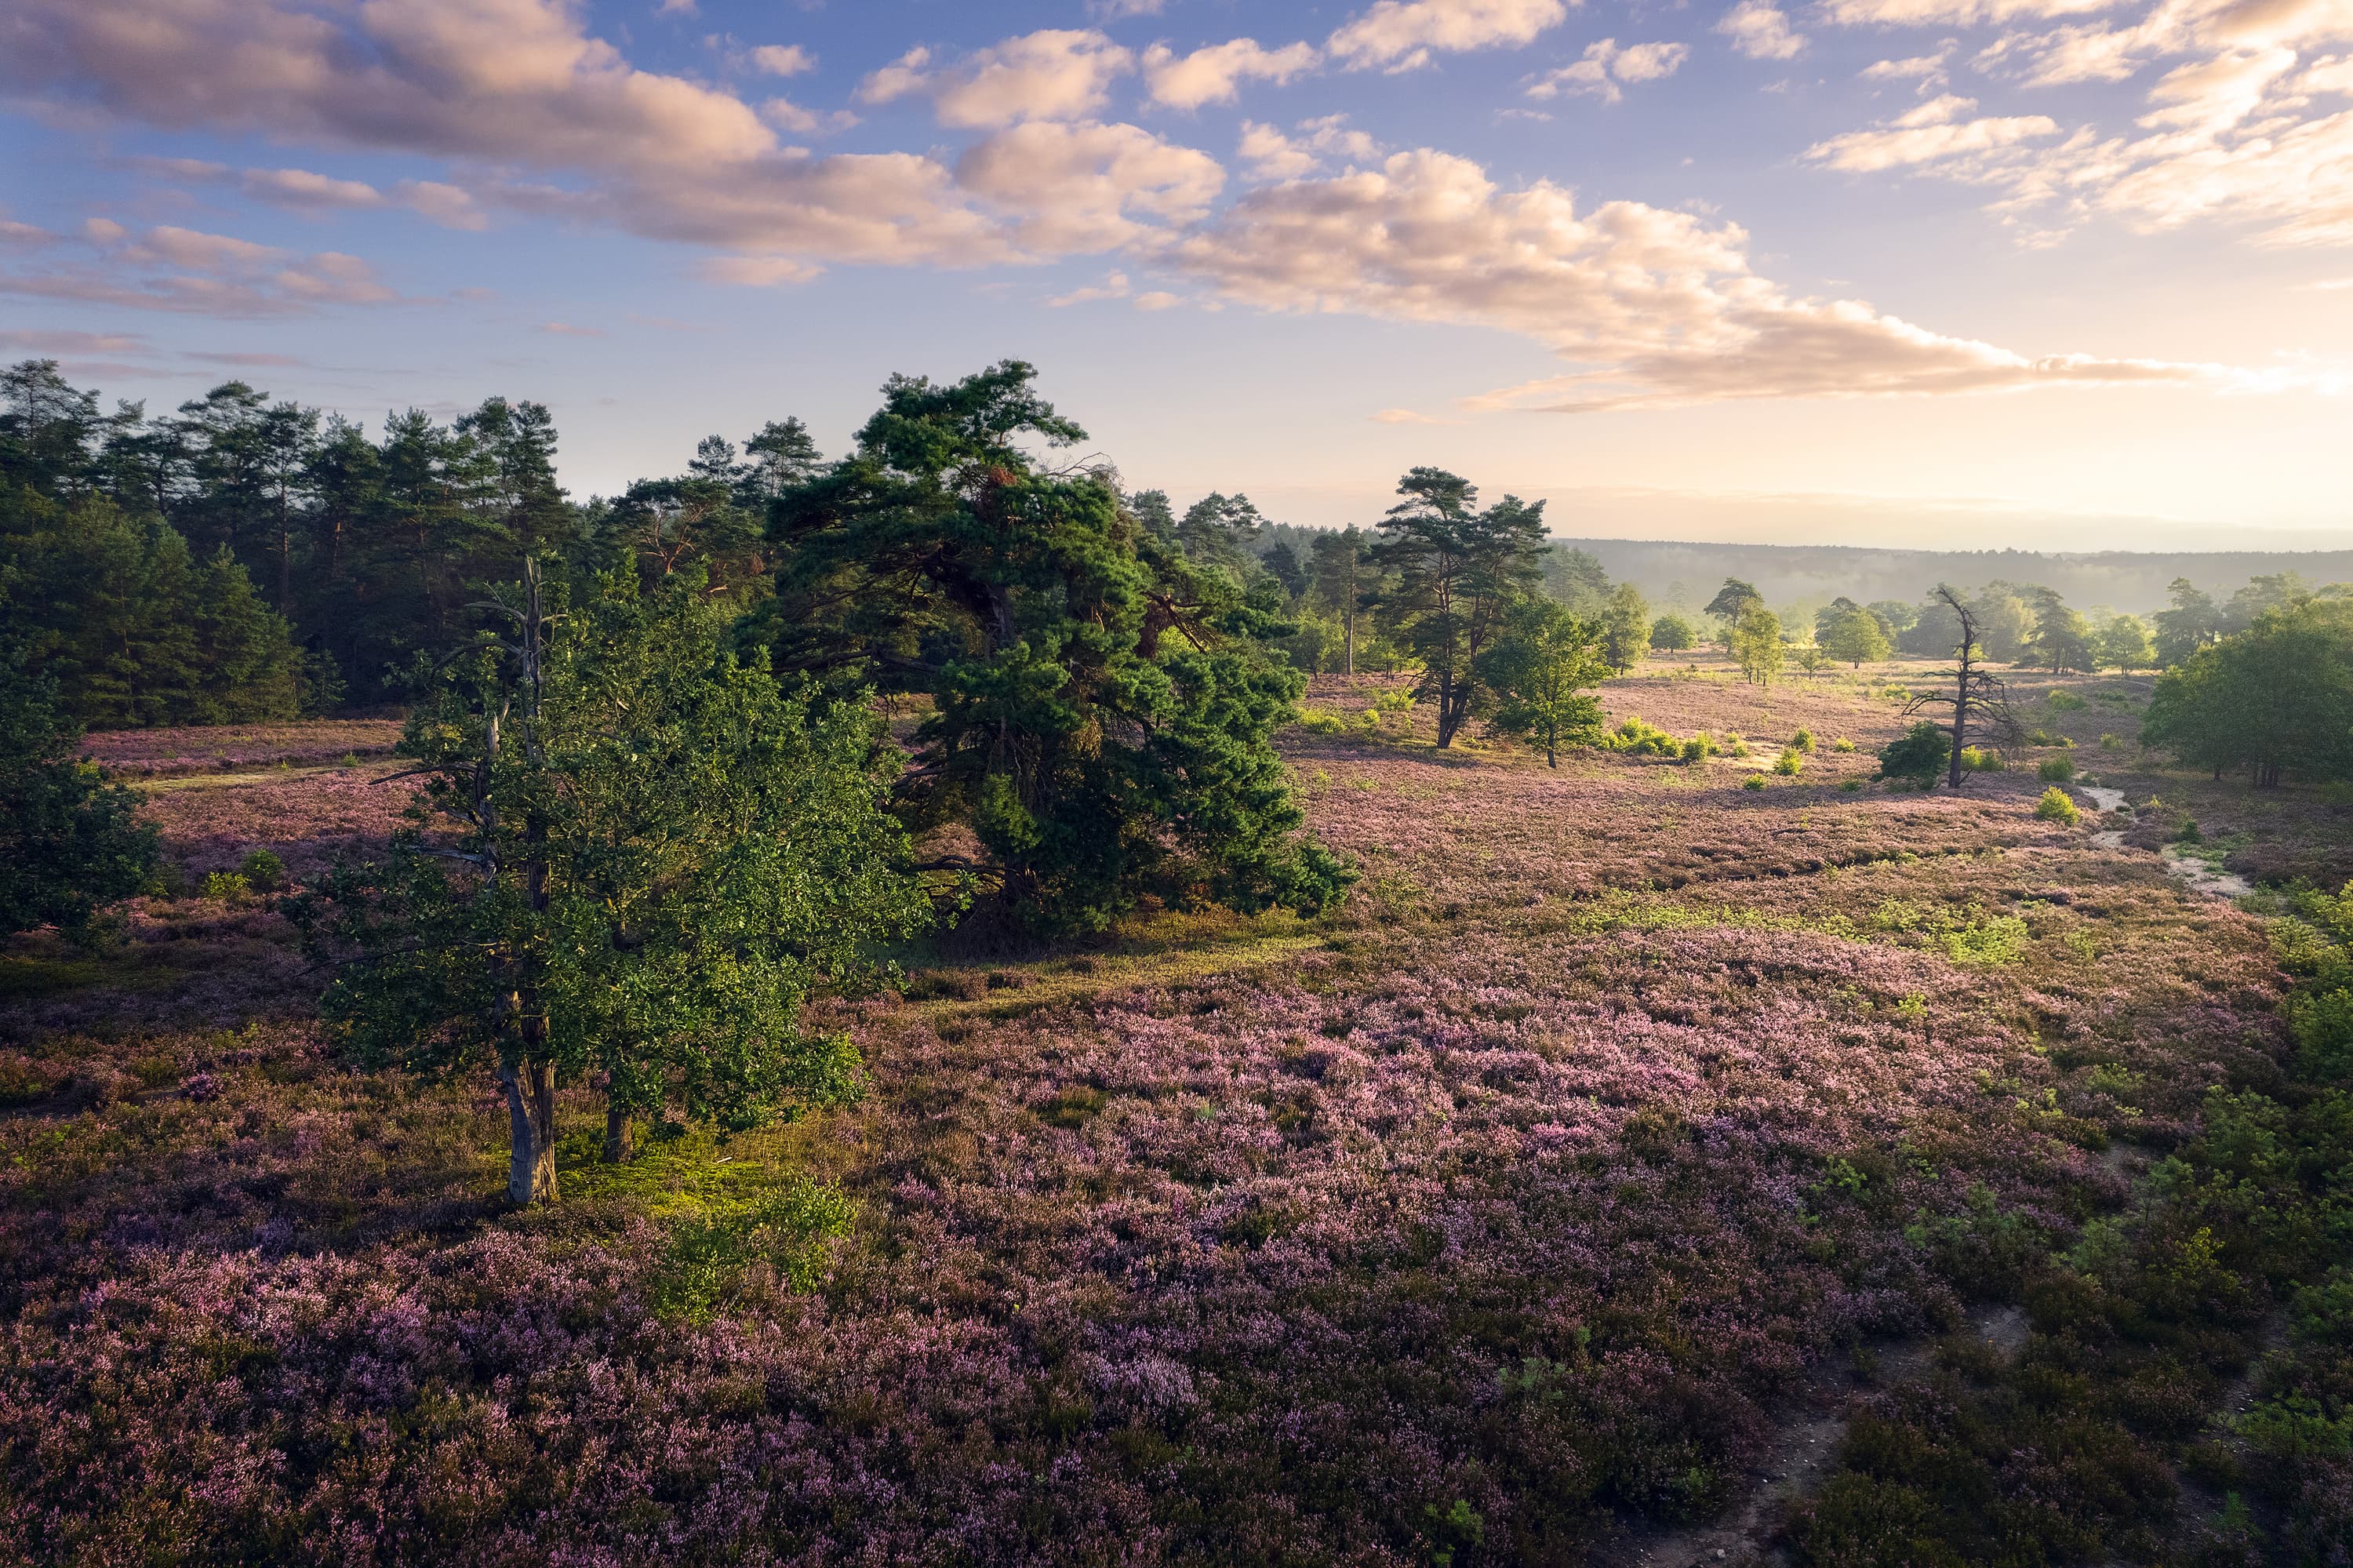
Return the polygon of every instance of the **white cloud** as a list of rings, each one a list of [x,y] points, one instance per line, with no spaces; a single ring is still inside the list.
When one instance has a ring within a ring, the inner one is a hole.
[[[1281,85],[1314,69],[1321,61],[1320,51],[1302,41],[1275,49],[1265,48],[1246,37],[1178,55],[1165,45],[1155,43],[1143,55],[1142,65],[1147,89],[1155,103],[1189,111],[1208,103],[1230,101],[1237,97],[1241,80],[1256,78]]]
[[[1717,22],[1715,30],[1728,37],[1736,50],[1750,58],[1781,60],[1793,58],[1806,48],[1808,40],[1791,30],[1788,16],[1768,0],[1743,0]]]
[[[2018,117],[1946,126],[1942,138],[1886,126],[1832,138],[1811,150],[1816,160],[1852,169],[1902,167],[1996,188],[1992,209],[2031,243],[2048,243],[2079,224],[2105,216],[2143,231],[2211,221],[2240,226],[2264,245],[2346,245],[2353,239],[2353,71],[2337,55],[2309,52],[2353,37],[2353,8],[2340,0],[2154,0],[2137,19],[2120,26],[2094,23],[2006,33],[1976,57],[1980,69],[2016,75],[2029,87],[2126,79],[2168,56],[2178,61],[2147,89],[2136,135],[2104,134],[2089,123],[2044,146],[2042,117]],[[2040,5],[1945,5],[1936,19],[2062,16],[2089,8],[2072,0],[2048,0]],[[1835,0],[1850,11],[1862,0]]]
[[[1825,18],[1838,25],[1898,26],[1964,26],[2028,17],[2045,18],[2111,9],[2125,0],[1822,0],[1821,12]]]
[[[780,96],[765,100],[759,105],[759,112],[765,121],[791,134],[807,137],[821,137],[837,133],[859,124],[859,117],[849,110],[813,111]]]
[[[966,151],[955,165],[956,183],[1011,219],[1017,243],[1031,255],[1108,251],[1154,238],[1163,225],[1186,225],[1201,217],[1224,184],[1224,171],[1215,160],[1196,150],[1172,144],[1134,125],[1034,122],[1001,131]]]
[[[801,46],[763,45],[750,49],[747,58],[753,66],[768,74],[780,77],[789,77],[816,69],[817,59]]]
[[[1378,68],[1394,73],[1415,69],[1430,63],[1435,52],[1457,52],[1499,47],[1521,47],[1567,17],[1566,0],[1377,0],[1377,4],[1335,31],[1324,45],[1328,53],[1352,69]]]
[[[1945,84],[1948,79],[1947,63],[1955,42],[1948,40],[1936,54],[1878,60],[1858,74],[1862,79],[1872,81],[1908,81],[1915,83],[1922,92]]]
[[[398,297],[363,260],[342,252],[325,251],[303,255],[228,235],[157,225],[137,237],[113,219],[93,218],[86,220],[79,241],[96,254],[63,260],[42,271],[0,274],[0,292],[132,308],[241,317],[294,314],[329,304],[365,305],[395,302]],[[68,243],[64,236],[50,236],[52,243]]]
[[[1145,312],[1159,312],[1176,307],[1185,302],[1181,296],[1166,291],[1148,291],[1134,297],[1133,303],[1136,309]]]
[[[1547,100],[1563,93],[1592,93],[1602,97],[1607,102],[1615,103],[1623,98],[1620,84],[1658,79],[1673,74],[1688,57],[1688,46],[1679,42],[1654,42],[1620,48],[1613,38],[1605,38],[1588,46],[1580,60],[1546,74],[1526,90],[1526,97]]]
[[[1244,121],[1238,151],[1253,179],[1292,179],[1319,170],[1336,159],[1354,164],[1368,163],[1382,155],[1378,143],[1366,132],[1347,127],[1345,116],[1337,114],[1300,122],[1293,136],[1270,124]]]
[[[995,128],[1021,122],[1078,119],[1091,116],[1105,103],[1110,83],[1136,67],[1134,54],[1094,29],[1047,29],[1001,41],[951,66],[933,69],[930,51],[918,48],[863,80],[857,94],[861,102],[881,103],[916,94],[931,97],[940,123],[955,128]]]
[[[2058,124],[2047,116],[1964,118],[1978,106],[1975,100],[1947,94],[1924,103],[1877,129],[1842,133],[1811,145],[1803,155],[1809,160],[1846,172],[1867,173],[1924,164],[1943,164],[1947,174],[1957,174],[1960,161],[1975,155],[1997,153],[2023,142],[2056,134]]]
[[[395,188],[395,195],[408,207],[442,227],[468,230],[480,230],[488,227],[488,220],[471,194],[459,186],[428,180],[403,180]]]
[[[1475,163],[1427,150],[1394,154],[1381,168],[1261,187],[1165,252],[1165,260],[1209,281],[1230,298],[1271,310],[1351,313],[1493,327],[1543,342],[1577,367],[1567,375],[1491,395],[1482,406],[1590,409],[1641,408],[1760,397],[1863,397],[2002,390],[2060,384],[2203,379],[2202,368],[2063,355],[2031,358],[1984,343],[1937,334],[1855,302],[1799,299],[1750,271],[1742,229],[1637,203],[1613,202],[1579,213],[1569,192],[1549,184],[1502,192]]]
[[[577,325],[559,321],[550,321],[539,324],[535,330],[543,334],[586,338],[601,338],[607,335],[605,329]]]
[[[367,183],[323,175],[305,170],[289,168],[273,170],[246,169],[239,183],[246,195],[259,200],[299,210],[368,208],[385,206],[384,195]]]
[[[1366,417],[1373,422],[1388,425],[1443,426],[1460,424],[1458,420],[1437,418],[1402,408],[1391,408],[1377,411]]]
[[[1114,271],[1107,275],[1102,284],[1084,286],[1061,295],[1050,297],[1044,302],[1050,308],[1065,308],[1076,304],[1102,301],[1124,299],[1129,295],[1130,281],[1124,272]]]

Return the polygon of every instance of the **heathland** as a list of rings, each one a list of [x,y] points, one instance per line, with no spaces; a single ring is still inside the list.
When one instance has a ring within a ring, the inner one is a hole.
[[[1703,759],[1603,745],[1543,756],[1464,739],[1441,752],[1402,677],[1321,675],[1276,744],[1314,834],[1359,873],[1322,915],[1142,906],[1083,939],[971,930],[906,946],[888,990],[811,1001],[863,1059],[857,1097],[750,1131],[664,1120],[627,1164],[602,1160],[603,1102],[589,1083],[558,1085],[560,1203],[511,1208],[501,1193],[510,1111],[482,1072],[430,1082],[354,1067],[318,1017],[322,976],[280,900],[391,834],[408,796],[388,720],[108,733],[90,747],[161,831],[167,873],[110,946],[23,935],[1,957],[0,1551],[17,1562],[1680,1563],[2346,1562],[2353,1498],[2343,1244],[2353,1117],[2304,1081],[2283,929],[2327,930],[2308,893],[2353,875],[2341,805],[2177,768],[2137,744],[2147,679],[2020,675],[2010,696],[2033,741],[1957,790],[1896,789],[1873,774],[1934,665],[1882,663],[1757,686],[1701,653],[1651,661],[1598,689],[1609,717],[1717,744]],[[2069,763],[2077,821],[2038,811],[2052,761]]]

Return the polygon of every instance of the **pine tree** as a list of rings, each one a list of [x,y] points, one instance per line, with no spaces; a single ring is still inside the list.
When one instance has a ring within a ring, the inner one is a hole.
[[[1476,488],[1452,472],[1424,467],[1411,470],[1398,482],[1398,493],[1407,498],[1390,509],[1379,528],[1383,537],[1373,555],[1397,579],[1378,595],[1381,608],[1395,622],[1400,641],[1420,660],[1424,671],[1417,689],[1437,705],[1437,745],[1448,747],[1487,695],[1477,673],[1477,661],[1499,634],[1510,606],[1531,590],[1540,575],[1536,557],[1545,539],[1542,502],[1525,503],[1513,495],[1482,511],[1476,509]]]
[[[50,924],[79,933],[102,906],[137,892],[153,874],[158,854],[155,830],[136,821],[137,797],[129,789],[101,783],[94,768],[76,760],[81,728],[58,713],[54,683],[31,675],[12,652],[0,654],[0,936]]]

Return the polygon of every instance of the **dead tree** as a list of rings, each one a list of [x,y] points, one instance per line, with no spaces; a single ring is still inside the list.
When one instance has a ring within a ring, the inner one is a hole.
[[[1940,584],[1934,595],[1957,617],[1960,630],[1955,668],[1939,673],[1938,681],[1951,683],[1951,691],[1925,694],[1909,700],[1903,711],[1907,717],[1930,707],[1950,707],[1950,747],[1947,785],[1957,789],[1964,777],[1963,753],[1973,726],[1978,732],[2014,746],[2020,732],[2007,702],[2007,690],[2002,681],[1982,665],[1974,613],[1951,587]]]

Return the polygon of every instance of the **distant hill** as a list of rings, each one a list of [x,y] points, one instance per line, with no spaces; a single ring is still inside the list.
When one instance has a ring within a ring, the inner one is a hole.
[[[1776,606],[1844,595],[1863,602],[1884,599],[1915,602],[1942,580],[1968,589],[1995,579],[2051,588],[2076,607],[2145,612],[2166,605],[2169,582],[2183,577],[2221,599],[2251,577],[2295,571],[2310,587],[2353,580],[2353,550],[2281,552],[2042,553],[2015,550],[1963,552],[1846,546],[1715,544],[1555,537],[1556,546],[1581,550],[1599,560],[1613,581],[1631,580],[1657,605],[1680,598],[1691,607],[1704,605],[1728,576],[1749,582]]]

